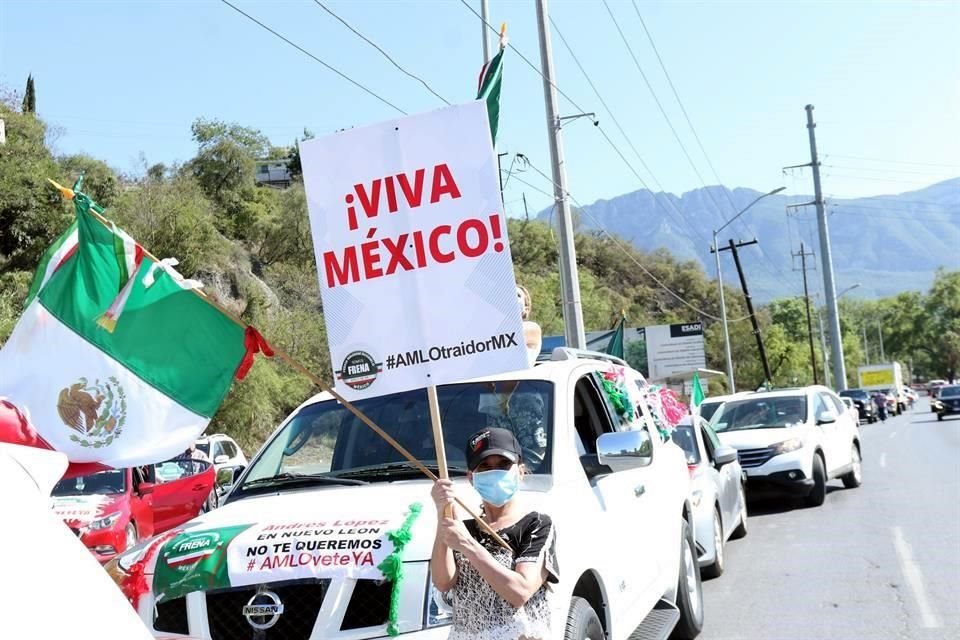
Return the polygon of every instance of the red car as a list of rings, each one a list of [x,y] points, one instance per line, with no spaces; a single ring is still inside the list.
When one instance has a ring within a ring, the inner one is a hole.
[[[61,480],[54,488],[52,494],[52,508],[101,562],[105,563],[142,539],[164,532],[197,516],[202,510],[214,486],[215,474],[211,463],[195,460],[185,459],[132,469],[108,470]]]

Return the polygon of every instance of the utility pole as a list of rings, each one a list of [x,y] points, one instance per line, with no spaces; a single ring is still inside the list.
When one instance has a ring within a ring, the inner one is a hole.
[[[800,243],[800,253],[790,253],[794,257],[799,256],[801,260],[803,277],[804,293],[808,330],[808,335],[814,384],[819,384],[818,379],[815,353],[810,302],[807,279],[806,257],[815,255],[811,252],[805,252],[805,248],[803,242]]]
[[[756,317],[739,257],[738,252],[738,248],[759,243],[756,239],[746,242],[736,242],[730,238],[728,247],[720,248],[721,251],[728,250],[732,253],[743,291],[746,305],[756,340],[765,376],[765,386],[769,387],[772,383],[772,376],[762,339],[759,325]]]
[[[480,4],[482,41],[483,61],[484,65],[488,65],[490,61],[490,52],[487,27],[489,23],[488,16],[488,0],[480,0]]]
[[[554,75],[551,40],[547,14],[547,0],[537,0],[537,16],[548,136],[552,164],[555,204],[558,219],[560,246],[559,255],[562,302],[566,345],[573,348],[582,349],[586,348],[572,221],[567,195],[564,157],[561,130],[561,121],[558,115],[556,86],[553,81]]]
[[[830,370],[828,364],[828,353],[825,333],[822,314],[818,308],[817,315],[819,324],[822,353],[825,384],[825,386],[830,387],[831,385],[831,381]]]
[[[825,300],[831,336],[831,340],[834,380],[837,390],[841,391],[847,389],[845,365],[836,294],[832,256],[827,217],[825,211],[820,178],[820,165],[817,154],[813,113],[814,106],[810,104],[805,106],[811,154],[811,166],[814,180],[815,200],[818,221],[821,259],[824,282]]]
[[[883,340],[882,333],[882,327],[880,322],[878,320],[877,324],[877,328],[878,334],[881,363],[885,363],[886,361],[884,350]]]
[[[862,331],[864,348],[864,356],[865,364],[870,365],[869,350],[867,336],[867,331],[865,323],[862,327]]]

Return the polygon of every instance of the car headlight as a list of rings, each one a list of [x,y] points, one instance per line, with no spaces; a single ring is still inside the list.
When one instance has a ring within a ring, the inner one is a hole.
[[[118,511],[110,514],[102,518],[95,520],[90,523],[89,528],[91,531],[95,531],[110,528],[117,522],[123,513]]]
[[[801,449],[803,446],[803,441],[798,438],[794,438],[776,444],[771,447],[775,455],[779,455]]]
[[[429,628],[445,626],[452,624],[453,618],[453,611],[452,604],[446,601],[444,595],[436,589],[428,572],[424,612],[424,627]]]
[[[691,492],[691,501],[694,507],[698,507],[702,499],[703,495],[703,490],[697,489]]]

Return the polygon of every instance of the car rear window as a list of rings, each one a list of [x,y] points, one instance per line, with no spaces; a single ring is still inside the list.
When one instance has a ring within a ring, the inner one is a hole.
[[[671,435],[672,441],[684,450],[688,464],[698,464],[701,460],[695,434],[693,428],[689,425],[679,425],[672,431]]]
[[[939,393],[939,397],[944,398],[948,398],[960,397],[960,386],[952,386],[948,387],[942,387]]]

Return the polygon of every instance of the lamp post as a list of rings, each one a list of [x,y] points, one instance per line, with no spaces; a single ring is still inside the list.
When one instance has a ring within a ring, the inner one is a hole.
[[[736,393],[729,333],[728,327],[722,278],[722,273],[719,256],[718,234],[763,198],[782,192],[787,187],[780,187],[757,197],[745,207],[728,220],[720,228],[713,230],[713,243],[712,252],[715,254],[719,294],[721,306],[721,314],[724,337],[726,365],[726,371],[729,383],[729,393]]]

